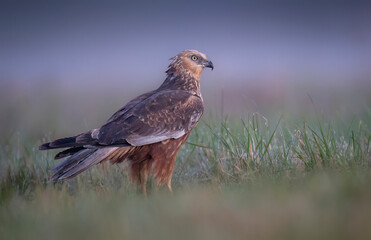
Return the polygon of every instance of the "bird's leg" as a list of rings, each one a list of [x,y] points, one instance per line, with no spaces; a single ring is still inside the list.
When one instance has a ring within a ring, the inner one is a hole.
[[[148,161],[142,161],[144,162],[140,163],[139,170],[139,180],[141,187],[142,192],[144,196],[147,196],[147,192],[146,188],[148,179],[150,174],[152,163]]]
[[[172,193],[172,188],[171,183],[174,167],[174,166],[176,159],[176,153],[173,157],[172,161],[170,163],[169,169],[169,173],[167,182],[167,186],[170,192]]]
[[[144,172],[146,171],[140,171],[140,179],[141,189],[144,196],[147,197],[147,192],[146,188],[148,177],[148,175]],[[144,170],[143,168],[142,170]]]
[[[168,176],[167,182],[166,183],[167,187],[172,194],[172,189],[171,182],[173,173],[173,169],[175,161],[175,160],[171,163],[170,168],[170,172]]]
[[[172,193],[172,189],[171,182],[172,176],[170,176],[167,182],[167,186],[170,192]]]

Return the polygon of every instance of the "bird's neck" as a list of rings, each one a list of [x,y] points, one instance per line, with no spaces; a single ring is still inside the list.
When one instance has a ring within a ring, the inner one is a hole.
[[[200,78],[197,78],[187,70],[183,68],[181,69],[173,69],[169,68],[167,72],[167,76],[165,80],[161,86],[159,88],[164,89],[183,90],[192,92],[197,95],[201,96],[200,87]]]

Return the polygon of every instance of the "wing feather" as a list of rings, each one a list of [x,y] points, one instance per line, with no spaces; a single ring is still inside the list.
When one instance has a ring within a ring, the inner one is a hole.
[[[146,99],[155,93],[155,90],[143,94],[135,98],[129,102],[123,107],[115,113],[109,118],[107,122],[111,122],[115,120],[126,113],[126,112],[130,110],[134,107],[139,103]]]
[[[113,118],[99,129],[98,140],[99,144],[104,145],[111,145],[124,140],[134,146],[139,146],[158,142],[172,138],[178,138],[189,132],[193,128],[200,118],[203,113],[203,102],[201,98],[193,93],[182,90],[165,90],[153,94],[149,96],[129,109],[120,113],[116,113]]]

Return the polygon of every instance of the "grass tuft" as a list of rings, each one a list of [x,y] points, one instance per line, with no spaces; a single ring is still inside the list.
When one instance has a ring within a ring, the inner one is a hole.
[[[129,183],[127,174],[122,166],[105,164],[90,169],[72,180],[57,184],[48,183],[48,170],[56,164],[52,152],[37,151],[41,136],[16,133],[5,139],[0,151],[0,239],[61,239],[102,238],[120,239],[124,238],[199,239],[211,238],[216,239],[234,238],[287,239],[345,239],[351,236],[360,239],[370,239],[371,233],[367,225],[371,218],[371,192],[369,188],[371,159],[370,113],[364,119],[346,124],[341,120],[329,122],[319,118],[303,121],[287,117],[271,120],[257,112],[242,118],[225,117],[221,122],[206,115],[193,132],[179,153],[173,177],[173,195],[162,189],[152,191],[148,199],[138,194],[134,186]],[[53,134],[46,134],[45,139],[54,138]]]

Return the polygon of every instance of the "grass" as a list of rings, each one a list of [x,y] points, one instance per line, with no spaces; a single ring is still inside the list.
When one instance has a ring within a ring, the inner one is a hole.
[[[42,142],[60,136],[58,127],[55,133],[44,133],[45,129],[55,129],[55,126],[35,126],[36,132],[24,131],[14,131],[3,138],[0,153],[0,239],[126,239],[230,239],[371,239],[371,232],[368,226],[371,219],[371,131],[371,110],[366,110],[364,115],[349,121],[341,119],[326,120],[319,114],[312,119],[301,120],[291,116],[265,118],[261,113],[252,113],[241,118],[227,117],[221,120],[209,114],[203,118],[179,153],[173,177],[174,194],[167,193],[166,189],[152,190],[148,199],[141,196],[129,182],[123,166],[105,164],[91,169],[68,182],[53,184],[48,184],[48,169],[54,165],[53,152],[39,152],[36,147]]]

